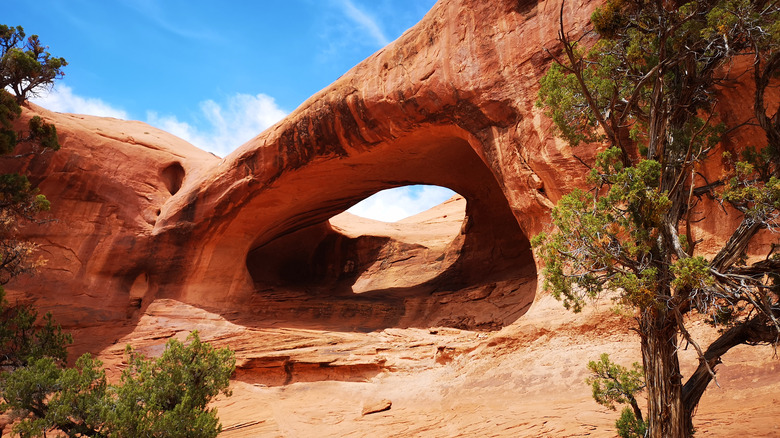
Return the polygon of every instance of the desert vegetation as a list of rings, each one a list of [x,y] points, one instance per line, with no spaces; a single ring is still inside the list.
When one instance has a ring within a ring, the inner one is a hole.
[[[767,98],[780,72],[780,6],[775,2],[736,0],[674,3],[610,0],[592,15],[593,31],[574,37],[561,16],[559,33],[560,49],[549,51],[556,61],[542,80],[538,103],[554,121],[558,135],[574,147],[603,147],[590,169],[588,190],[575,190],[561,199],[551,214],[556,230],[536,236],[537,253],[544,262],[545,287],[574,312],[606,290],[616,292],[615,305],[633,317],[641,346],[643,366],[629,370],[611,363],[606,355],[592,364],[594,396],[601,404],[628,403],[618,424],[622,435],[661,437],[691,436],[694,432],[692,417],[705,389],[715,379],[720,357],[739,344],[777,344],[780,336],[780,259],[776,235],[780,213],[780,112],[776,101]],[[715,254],[698,252],[691,212],[708,199],[741,216],[741,221]],[[734,83],[738,74],[751,76],[754,115],[748,120],[726,120],[718,116],[719,90]],[[739,145],[739,151],[724,151],[718,144],[737,130],[757,126],[764,132],[765,142]],[[720,330],[720,336],[709,345],[700,345],[685,326],[693,315],[700,315]],[[677,350],[688,343],[698,351],[699,368],[683,383]],[[772,242],[765,254],[749,254],[748,247],[761,233]],[[633,395],[644,387],[648,404],[643,417]],[[716,166],[722,172],[719,180],[704,179],[704,166]]]

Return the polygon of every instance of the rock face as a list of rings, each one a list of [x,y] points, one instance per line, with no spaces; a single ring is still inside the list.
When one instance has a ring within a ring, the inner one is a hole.
[[[33,277],[21,277],[9,285],[10,291],[21,290],[28,297],[38,299],[37,305],[44,309],[56,309],[63,322],[80,326],[132,317],[138,310],[147,296],[154,296],[156,286],[145,277],[145,265],[155,264],[153,234],[155,224],[172,197],[219,162],[218,158],[194,147],[180,139],[140,122],[128,122],[89,116],[58,114],[31,105],[20,124],[35,113],[56,124],[62,149],[54,153],[26,155],[19,159],[3,159],[2,171],[17,171],[29,175],[31,182],[53,202],[52,212],[38,225],[24,229],[40,246],[40,254],[48,263]]]
[[[551,62],[543,48],[555,48],[560,1],[440,0],[418,25],[323,89],[286,118],[222,160],[143,123],[55,113],[30,105],[23,117],[38,114],[57,125],[63,149],[56,153],[0,162],[1,169],[25,171],[53,203],[51,221],[24,228],[49,262],[34,277],[20,278],[7,286],[11,299],[32,301],[76,332],[75,353],[97,351],[115,375],[126,342],[150,354],[159,353],[166,339],[198,328],[205,339],[235,349],[238,359],[234,398],[217,402],[228,436],[457,436],[610,435],[614,416],[589,400],[584,364],[605,350],[628,363],[638,358],[625,323],[605,309],[595,309],[583,316],[567,314],[549,297],[538,294],[537,267],[527,239],[545,228],[550,208],[560,196],[581,183],[586,169],[572,151],[551,135],[551,124],[534,106],[539,79]],[[728,436],[736,429],[758,435],[774,433],[780,379],[768,351],[751,350],[724,368],[726,393],[703,401],[699,416],[707,436]],[[433,184],[449,187],[461,195],[435,209],[396,224],[381,224],[341,213],[351,205],[380,190],[408,184]],[[564,20],[577,32],[584,30],[596,3],[576,1],[564,4]],[[392,409],[363,417],[361,408],[392,399]],[[764,398],[733,406],[748,390]],[[721,230],[704,225],[702,238],[717,239]],[[729,425],[742,417],[756,419],[747,427]],[[584,148],[577,156],[587,162],[595,152]],[[744,380],[755,374],[760,384]]]
[[[308,302],[329,301],[335,307],[321,311],[323,322],[337,328],[345,314],[364,313],[366,319],[349,327],[456,325],[463,328],[500,327],[513,322],[532,300],[536,289],[536,268],[527,238],[542,229],[550,203],[582,176],[582,165],[546,133],[550,126],[533,107],[538,78],[549,63],[540,47],[553,46],[558,7],[550,3],[521,4],[513,0],[490,4],[451,1],[438,3],[422,22],[303,104],[292,115],[221,160],[190,149],[158,146],[156,163],[146,158],[151,128],[136,132],[118,122],[99,121],[117,131],[108,136],[128,140],[121,148],[132,160],[118,159],[138,183],[108,169],[92,182],[125,186],[100,192],[116,194],[107,204],[117,204],[116,222],[102,228],[111,238],[99,242],[89,225],[80,239],[88,242],[45,241],[42,248],[59,274],[45,269],[39,277],[56,281],[60,290],[91,291],[100,277],[100,297],[84,296],[83,311],[104,322],[137,311],[156,298],[168,298],[217,309],[253,301],[252,309],[276,315],[273,303],[295,296]],[[387,257],[387,239],[348,239],[328,224],[328,220],[377,190],[413,183],[447,186],[462,195],[468,204],[461,234],[442,255],[448,267],[420,282],[353,293],[351,287],[377,256]],[[87,148],[106,143],[103,131],[80,132],[67,117],[38,111],[62,127],[65,152],[29,169],[54,201],[59,192],[46,190],[54,184],[65,196],[95,203],[93,192],[59,178],[83,178],[64,155],[75,152],[74,142],[83,142]],[[441,312],[430,298],[432,293],[459,295],[464,290],[480,289],[479,296],[512,296],[510,305],[497,300],[504,310],[485,320],[464,308]],[[54,216],[64,223],[67,217],[86,218],[69,206],[55,203]],[[570,4],[574,26],[584,21],[592,4]],[[77,160],[95,161],[97,167],[112,162],[86,151]],[[70,258],[71,265],[63,269],[58,258]],[[57,234],[40,228],[32,233]]]

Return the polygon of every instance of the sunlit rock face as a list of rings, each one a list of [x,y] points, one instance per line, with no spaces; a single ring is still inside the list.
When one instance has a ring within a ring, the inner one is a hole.
[[[87,293],[79,301],[85,311],[96,308],[99,321],[134,315],[158,297],[218,308],[242,304],[242,310],[259,312],[258,317],[289,314],[274,303],[303,300],[324,325],[351,327],[422,326],[437,324],[471,328],[499,328],[516,320],[533,299],[537,287],[536,268],[527,238],[542,229],[552,200],[582,177],[581,164],[547,134],[549,127],[532,106],[538,79],[549,60],[539,48],[553,44],[556,13],[543,4],[522,5],[508,1],[484,5],[466,2],[439,2],[422,22],[307,101],[284,120],[220,160],[140,124],[55,114],[32,108],[62,126],[63,151],[30,168],[56,206],[53,214],[63,226],[62,235],[80,228],[65,226],[66,217],[85,224],[80,243],[44,242],[43,250],[70,262],[69,268],[43,269],[37,280],[55,278],[62,289],[91,290],[100,277],[101,294]],[[328,221],[372,193],[409,183],[446,186],[465,198],[465,214],[453,239],[433,259],[424,242],[407,242],[367,229],[362,236],[349,236]],[[102,212],[108,219],[98,225],[84,209],[56,202],[59,195],[94,206],[95,192],[118,212]],[[74,163],[94,163],[100,174],[89,177],[96,190],[80,190],[57,179],[77,180],[88,165]],[[463,302],[469,290],[499,309],[486,316]],[[97,186],[121,185],[121,190],[97,191]],[[111,159],[91,152],[119,150]],[[375,316],[365,308],[385,308]],[[61,192],[46,189],[55,184]],[[579,9],[575,21],[583,22]]]
[[[638,359],[627,324],[605,306],[576,317],[542,294],[529,238],[547,227],[550,208],[561,195],[582,184],[594,148],[573,151],[552,135],[551,122],[534,106],[539,80],[555,52],[561,1],[440,0],[419,24],[312,97],[288,117],[221,159],[140,122],[53,113],[31,105],[22,118],[38,114],[57,125],[63,147],[59,152],[0,161],[0,168],[26,172],[52,202],[51,220],[23,228],[47,262],[35,276],[16,279],[6,287],[10,300],[29,300],[76,332],[75,352],[94,351],[111,367],[121,361],[124,344],[131,343],[149,354],[158,354],[166,339],[198,328],[205,339],[235,348],[239,361],[234,399],[219,406],[227,436],[341,436],[367,429],[375,436],[564,436],[611,430],[614,417],[596,409],[584,384],[584,363],[606,350],[626,364]],[[392,225],[341,215],[348,207],[380,190],[411,184],[440,185],[460,195],[425,213]],[[762,420],[730,429],[714,420],[699,429],[708,436],[768,435],[779,412],[757,396],[735,408],[729,399],[746,395],[740,391],[714,395],[700,407],[699,418],[730,418],[737,425],[742,414],[761,411]],[[733,360],[742,373],[729,374],[725,364],[721,385],[745,383],[747,376],[769,377],[750,387],[751,394],[776,394],[780,380],[763,365],[770,355],[750,353]],[[596,3],[569,0],[563,7],[564,22],[580,36]],[[722,239],[733,216],[699,224],[703,247]],[[391,399],[391,410],[361,417],[364,404]],[[713,214],[717,210],[704,202],[695,214]],[[732,103],[729,112],[750,111]]]

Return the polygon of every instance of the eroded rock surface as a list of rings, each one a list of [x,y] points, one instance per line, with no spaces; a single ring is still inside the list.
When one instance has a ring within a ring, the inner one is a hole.
[[[440,0],[419,24],[315,95],[284,120],[220,160],[144,123],[53,113],[31,105],[23,117],[38,114],[57,125],[63,147],[57,153],[0,161],[3,170],[24,170],[52,202],[51,221],[24,228],[49,262],[34,277],[20,278],[8,285],[10,299],[31,301],[75,332],[74,353],[98,352],[116,378],[127,342],[149,355],[160,353],[166,340],[198,329],[206,340],[235,349],[238,361],[233,398],[217,401],[226,436],[612,436],[614,414],[595,405],[584,383],[585,363],[607,350],[625,364],[638,359],[634,336],[606,304],[581,315],[568,314],[551,298],[538,293],[537,268],[527,239],[545,228],[550,207],[560,196],[581,183],[593,150],[573,151],[551,135],[551,124],[534,106],[539,77],[547,70],[555,45],[560,1]],[[775,435],[780,374],[769,350],[745,349],[730,353],[719,374],[722,388],[707,392],[696,419],[699,432],[708,436]],[[345,209],[378,190],[415,183],[449,186],[461,196],[435,209],[396,224],[381,224],[341,214]],[[564,20],[577,32],[584,30],[595,3],[577,1],[564,4]],[[713,242],[727,227],[730,216],[714,227],[703,224],[700,237]],[[362,416],[364,406],[391,399],[392,409]],[[694,329],[704,337],[713,335],[701,324]],[[717,211],[704,203],[698,216]]]

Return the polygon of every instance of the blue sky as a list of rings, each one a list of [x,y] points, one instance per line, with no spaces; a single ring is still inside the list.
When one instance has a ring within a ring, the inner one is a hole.
[[[65,76],[52,91],[33,102],[56,111],[82,113],[144,121],[181,137],[199,147],[223,156],[283,117],[312,95],[413,26],[430,10],[436,0],[262,0],[248,1],[154,0],[5,0],[3,24],[23,26],[28,34],[38,34],[54,55],[66,58]],[[385,220],[397,220],[399,208],[409,209],[409,215],[430,206],[416,206],[424,200],[429,204],[452,194],[439,189],[439,197],[431,198],[429,189],[411,188],[402,196],[395,195],[394,214],[383,216],[378,205],[390,205],[387,201],[379,202],[364,215]]]

